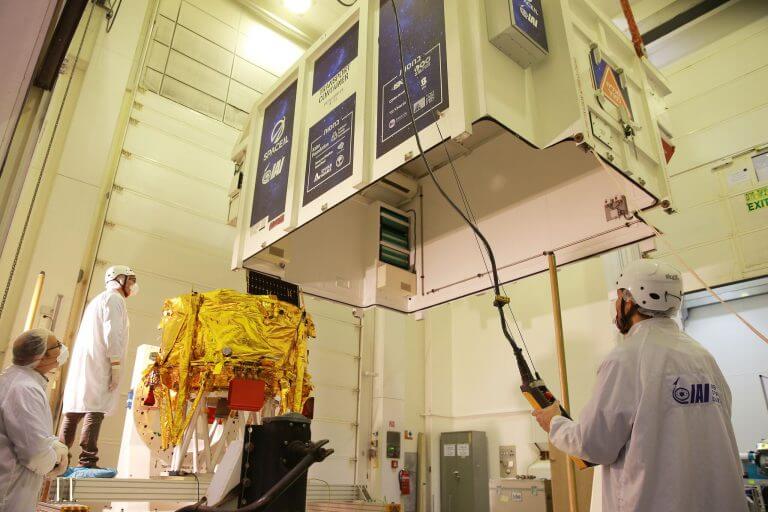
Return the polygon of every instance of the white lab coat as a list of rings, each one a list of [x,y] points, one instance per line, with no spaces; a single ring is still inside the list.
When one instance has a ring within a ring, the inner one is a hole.
[[[667,318],[653,318],[634,324],[623,342],[610,353],[599,369],[595,392],[576,422],[560,417],[553,418],[549,437],[554,446],[565,452],[602,465],[603,510],[613,512],[746,512],[747,506],[742,485],[740,459],[731,422],[731,392],[713,357],[701,345],[679,329],[674,320]]]
[[[70,360],[63,402],[63,412],[100,412],[108,414],[114,411],[118,396],[118,390],[108,391],[111,378],[111,362],[123,362],[128,343],[129,327],[126,303],[124,297],[114,289],[108,289],[95,297],[86,308],[74,346]]]
[[[57,453],[58,440],[53,434],[52,418],[46,394],[46,379],[33,369],[14,365],[5,370],[0,376],[0,512],[33,512],[36,508],[43,481],[43,476],[52,470],[61,455],[67,452]]]

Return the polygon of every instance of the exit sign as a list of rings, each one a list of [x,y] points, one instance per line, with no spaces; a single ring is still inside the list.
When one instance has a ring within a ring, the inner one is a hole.
[[[751,212],[756,210],[765,208],[768,209],[768,186],[749,191],[745,194],[745,198],[747,209]]]

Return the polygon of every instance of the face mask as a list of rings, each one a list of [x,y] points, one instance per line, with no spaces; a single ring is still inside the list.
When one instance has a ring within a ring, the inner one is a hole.
[[[139,294],[140,288],[138,282],[136,282],[132,284],[130,288],[130,292],[129,296],[135,296]]]
[[[69,354],[67,346],[63,345],[60,348],[60,352],[57,357],[57,362],[59,367],[63,366],[67,361],[68,359]]]

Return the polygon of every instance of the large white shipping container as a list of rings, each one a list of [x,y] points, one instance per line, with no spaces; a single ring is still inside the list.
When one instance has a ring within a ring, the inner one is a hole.
[[[563,264],[653,236],[650,228],[626,212],[652,207],[667,195],[666,164],[657,117],[669,90],[662,75],[645,60],[637,58],[627,37],[586,0],[397,0],[397,23],[391,0],[358,1],[253,108],[250,124],[233,153],[244,169],[233,266],[261,270],[300,284],[306,292],[357,306],[382,305],[402,311],[415,311],[490,288],[489,270],[473,234],[439,194],[419,155],[408,109],[412,109],[426,155],[442,187],[472,215],[493,246],[503,283],[546,269],[546,252],[554,252]],[[403,81],[398,32],[401,36],[405,76]],[[412,104],[406,104],[405,86]]]

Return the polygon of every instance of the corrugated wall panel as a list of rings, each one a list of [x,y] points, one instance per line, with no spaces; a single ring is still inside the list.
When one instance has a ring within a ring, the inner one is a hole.
[[[761,209],[749,211],[745,193],[768,185],[768,180],[760,181],[751,157],[768,148],[768,125],[763,121],[768,115],[768,89],[764,84],[768,76],[768,54],[764,51],[768,40],[768,15],[752,21],[741,29],[665,69],[674,94],[669,98],[668,125],[672,130],[677,150],[669,165],[673,205],[678,212],[672,216],[659,212],[650,213],[649,217],[667,236],[669,242],[711,286],[762,275],[768,272],[768,215]],[[679,266],[678,262],[665,245],[659,243],[655,255]],[[685,271],[684,280],[687,289],[698,289],[703,286]]]
[[[129,127],[117,173],[97,256],[98,262],[91,282],[90,295],[94,296],[103,289],[103,272],[111,264],[128,264],[136,269],[142,290],[140,294],[127,300],[131,324],[128,359],[124,365],[124,374],[129,376],[134,364],[132,355],[139,344],[156,342],[163,303],[166,299],[186,293],[226,287],[245,291],[245,276],[228,268],[235,230],[226,224],[227,189],[233,169],[229,154],[238,134],[236,130],[151,93],[137,95],[131,116],[134,120]],[[102,460],[103,465],[115,465],[122,431],[123,409],[118,415],[106,421],[103,427]],[[127,394],[129,381],[123,377],[120,391]]]
[[[309,368],[315,387],[315,418],[312,424],[312,439],[329,439],[335,452],[330,458],[310,469],[310,478],[317,478],[333,484],[355,484],[355,467],[358,400],[358,381],[359,371],[360,321],[352,315],[352,309],[325,301],[308,298],[306,305],[313,317],[319,337],[309,342]]]

